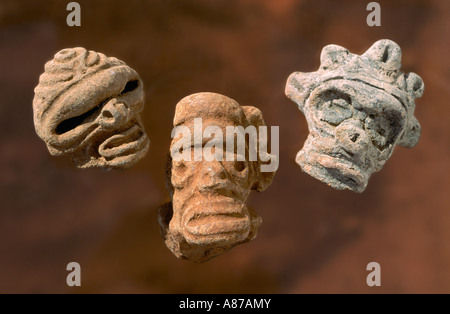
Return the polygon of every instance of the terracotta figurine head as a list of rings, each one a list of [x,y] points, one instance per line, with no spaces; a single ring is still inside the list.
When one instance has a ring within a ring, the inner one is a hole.
[[[175,255],[198,262],[203,262],[225,251],[238,244],[246,242],[255,237],[262,221],[259,215],[246,206],[245,201],[252,190],[262,191],[270,185],[275,172],[261,172],[261,159],[250,161],[248,157],[238,159],[235,145],[231,150],[227,147],[215,145],[212,151],[217,158],[209,161],[205,158],[195,158],[196,151],[205,149],[208,144],[204,137],[195,144],[195,138],[191,143],[191,134],[200,131],[200,135],[211,127],[216,127],[216,139],[226,132],[226,126],[258,127],[265,125],[261,112],[255,107],[241,107],[237,102],[223,95],[212,93],[199,93],[185,97],[177,104],[174,119],[174,127],[186,127],[188,131],[188,145],[190,160],[176,160],[170,157],[167,174],[167,184],[171,194],[172,202],[160,210],[160,223],[166,244]],[[175,137],[172,142],[171,149],[173,158],[173,147],[181,137]],[[226,159],[227,152],[234,156],[233,160]],[[246,155],[248,155],[249,143],[246,143]],[[198,121],[201,117],[201,125],[195,125]]]
[[[144,102],[143,85],[137,73],[123,62],[115,58],[81,48],[64,49],[55,54],[54,59],[46,63],[44,72],[40,77],[39,83],[35,90],[35,96],[33,102],[35,128],[37,133],[46,143],[51,155],[59,155],[70,156],[77,167],[127,168],[142,158],[147,152],[149,145],[149,141],[145,133],[139,113],[143,110]]]
[[[415,98],[422,96],[424,85],[422,79],[415,73],[404,74],[401,70],[401,48],[391,40],[379,40],[362,55],[351,54],[346,48],[335,45],[329,45],[323,48],[321,56],[321,67],[315,72],[305,73],[297,72],[290,75],[286,87],[286,95],[295,102],[306,118],[310,133],[301,151],[297,154],[296,161],[305,172],[337,189],[347,189],[358,192],[363,192],[372,173],[380,170],[391,155],[395,146],[413,147],[419,140],[421,127],[414,115]]]

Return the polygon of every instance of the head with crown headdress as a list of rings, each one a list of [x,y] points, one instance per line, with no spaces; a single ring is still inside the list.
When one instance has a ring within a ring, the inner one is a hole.
[[[420,126],[414,115],[415,99],[422,96],[424,88],[423,80],[415,73],[404,74],[401,70],[401,49],[395,42],[388,40],[379,40],[362,55],[353,54],[341,46],[329,45],[323,48],[321,55],[321,65],[317,71],[308,73],[296,72],[289,76],[286,87],[286,95],[296,103],[307,120],[310,133],[301,151],[297,154],[296,161],[305,172],[337,189],[348,189],[358,192],[363,192],[372,173],[380,170],[392,153],[396,145],[414,147],[420,138]]]

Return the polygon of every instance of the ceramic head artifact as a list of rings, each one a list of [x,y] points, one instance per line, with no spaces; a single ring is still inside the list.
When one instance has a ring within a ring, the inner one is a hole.
[[[47,145],[49,152],[56,156],[69,156],[77,167],[84,168],[95,167],[120,169],[129,167],[145,156],[149,146],[149,141],[143,127],[140,115],[144,105],[143,84],[137,72],[121,61],[113,57],[107,57],[103,54],[81,48],[62,49],[54,55],[54,59],[45,64],[45,72],[40,76],[39,83],[35,89],[35,96],[33,101],[34,121],[36,131],[39,136]]]
[[[321,65],[317,71],[308,73],[298,72],[292,73],[287,81],[285,94],[297,104],[301,112],[305,115],[310,133],[303,147],[297,154],[296,161],[305,172],[337,189],[347,189],[361,193],[366,187],[371,174],[380,170],[391,155],[395,146],[414,147],[419,140],[421,128],[414,114],[415,106],[415,99],[422,96],[424,88],[423,80],[415,73],[404,74],[401,70],[401,48],[392,40],[381,40],[374,43],[363,55],[357,55],[340,46],[330,45],[323,48],[321,55]]]
[[[188,140],[191,144],[186,149],[191,149],[187,158],[177,160],[173,157],[175,145],[180,141],[180,137],[174,137],[171,146],[172,156],[168,161],[166,177],[172,201],[160,209],[159,220],[166,245],[178,257],[197,262],[203,262],[228,250],[238,244],[246,242],[254,238],[262,221],[260,216],[245,204],[251,190],[262,191],[271,184],[275,172],[261,172],[262,161],[258,158],[252,162],[250,158],[238,158],[234,144],[231,150],[227,146],[215,145],[215,156],[220,158],[209,159],[204,156],[198,159],[194,156],[198,150],[203,150],[216,139],[226,132],[226,127],[242,126],[244,128],[251,126],[266,126],[261,113],[257,108],[249,106],[241,106],[235,101],[223,95],[212,93],[198,93],[183,98],[176,106],[174,121],[174,127],[185,127],[193,132],[188,132]],[[197,127],[204,135],[210,127],[217,127],[214,137],[201,140],[196,144],[194,139],[191,143],[191,134],[195,134]],[[248,153],[250,140],[245,145],[246,156]],[[201,125],[195,125],[201,117]],[[231,153],[232,158],[228,158],[227,153]]]

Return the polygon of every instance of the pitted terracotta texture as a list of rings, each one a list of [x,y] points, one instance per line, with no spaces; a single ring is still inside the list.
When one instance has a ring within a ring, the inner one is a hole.
[[[149,142],[139,115],[143,108],[144,102],[143,84],[137,72],[121,61],[113,57],[107,57],[103,54],[81,48],[62,49],[54,55],[54,59],[45,64],[45,72],[40,76],[39,83],[35,89],[35,96],[33,101],[34,121],[36,132],[47,145],[49,152],[55,156],[69,156],[77,167],[82,168],[96,167],[121,169],[129,167],[145,156],[149,147]]]
[[[243,161],[231,161],[224,156],[223,161],[214,160],[206,161],[204,157],[201,161],[176,161],[170,157],[166,173],[166,182],[171,195],[172,202],[160,208],[159,213],[159,221],[164,239],[167,246],[177,257],[188,259],[195,262],[203,262],[222,253],[239,244],[249,241],[255,237],[263,219],[245,204],[251,190],[264,191],[271,183],[276,172],[260,172],[261,160],[251,161],[247,158]],[[257,108],[249,106],[241,106],[233,100],[223,95],[212,93],[198,93],[183,98],[176,106],[174,121],[174,126],[186,126],[192,129],[194,118],[202,118],[203,130],[208,126],[216,126],[221,128],[225,137],[225,126],[241,126],[245,128],[250,125],[257,127],[266,126],[261,113]],[[171,151],[175,142],[180,139],[174,138],[171,145]],[[246,151],[249,145],[246,140]]]
[[[288,97],[296,103],[301,112],[305,115],[310,133],[303,147],[296,156],[296,161],[305,172],[337,189],[347,189],[357,192],[364,191],[372,173],[380,170],[391,155],[395,146],[414,147],[419,140],[421,128],[414,114],[415,106],[415,99],[422,96],[424,88],[423,80],[415,73],[404,74],[401,70],[401,49],[394,41],[384,39],[376,42],[362,55],[351,54],[346,48],[335,45],[328,45],[322,49],[320,68],[315,72],[304,73],[300,72],[292,73],[288,79],[285,92]]]

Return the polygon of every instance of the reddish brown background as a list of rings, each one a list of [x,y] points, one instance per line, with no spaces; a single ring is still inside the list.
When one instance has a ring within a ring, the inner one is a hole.
[[[66,26],[66,1],[33,1],[2,0],[0,4],[0,207],[0,292],[74,293],[78,292],[219,293],[283,293],[338,292],[389,293],[450,292],[450,105],[450,58],[450,1],[420,0],[378,1],[382,8],[382,27],[367,27],[365,1],[227,0],[94,1],[82,0],[82,27]],[[176,259],[163,244],[157,225],[155,209],[169,198],[163,183],[163,168],[169,145],[175,104],[184,96],[198,91],[214,91],[230,96],[243,105],[252,105],[261,108],[268,125],[280,125],[280,168],[271,187],[263,193],[253,193],[248,202],[263,218],[264,222],[256,239],[201,265]],[[285,79],[292,71],[313,71],[318,68],[320,50],[325,44],[337,43],[356,53],[363,53],[375,40],[389,37],[403,48],[403,70],[419,73],[426,85],[424,97],[417,100],[416,115],[423,127],[421,141],[413,150],[398,147],[382,171],[373,175],[366,191],[361,194],[335,190],[301,172],[293,160],[308,134],[304,118],[293,103],[284,96]],[[33,91],[45,63],[61,48],[80,46],[122,59],[139,72],[145,84],[146,100],[144,119],[151,142],[150,153],[138,165],[127,171],[76,170],[67,160],[51,157],[44,144],[34,133],[32,114]],[[82,269],[82,288],[66,287],[66,264],[72,261],[80,262]],[[380,262],[382,270],[382,287],[370,288],[366,285],[366,265],[372,261]]]

